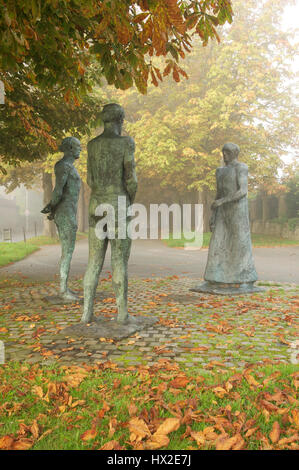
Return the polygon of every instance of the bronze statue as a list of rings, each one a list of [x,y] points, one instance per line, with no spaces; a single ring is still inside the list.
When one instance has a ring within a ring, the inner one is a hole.
[[[216,198],[212,205],[212,213],[210,224],[212,235],[210,243],[207,263],[204,276],[205,282],[198,286],[193,291],[216,293],[246,293],[263,290],[254,286],[257,276],[254,264],[252,253],[247,194],[248,188],[248,169],[247,165],[238,161],[238,157],[240,150],[236,144],[226,143],[222,149],[225,166],[216,169],[217,191]]]
[[[104,106],[101,116],[104,124],[104,129],[103,133],[88,143],[87,182],[91,189],[89,212],[89,257],[87,270],[84,279],[84,310],[81,322],[88,323],[93,320],[93,311],[95,295],[108,244],[108,238],[99,238],[95,227],[100,219],[96,214],[96,208],[101,204],[110,204],[114,209],[116,229],[114,238],[110,240],[111,247],[112,279],[113,287],[115,292],[118,311],[117,322],[122,323],[129,323],[127,305],[128,277],[127,268],[131,245],[131,240],[126,233],[125,238],[118,238],[118,222],[120,218],[118,211],[118,200],[119,196],[125,197],[125,204],[126,208],[133,203],[137,189],[137,180],[135,170],[134,151],[135,147],[134,140],[130,137],[121,135],[124,118],[124,110],[120,105],[112,103]],[[125,214],[125,228],[128,222]]]
[[[54,168],[55,172],[56,182],[51,200],[41,212],[46,214],[49,213],[48,219],[54,219],[58,232],[62,250],[61,254],[60,269],[60,293],[63,299],[68,300],[78,300],[78,296],[68,288],[68,280],[71,261],[75,245],[77,228],[77,224],[76,215],[81,182],[77,169],[73,165],[75,160],[79,158],[81,149],[80,141],[74,137],[66,137],[62,142],[59,148],[64,154],[63,158],[56,163]]]

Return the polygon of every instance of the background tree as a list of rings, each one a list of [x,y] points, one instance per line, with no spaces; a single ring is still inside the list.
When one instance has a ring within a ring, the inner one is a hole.
[[[42,90],[64,96],[65,101],[82,106],[81,97],[91,91],[92,84],[101,84],[102,77],[117,88],[126,89],[135,84],[140,92],[145,93],[149,78],[155,83],[162,78],[160,70],[152,65],[152,57],[156,55],[167,58],[164,74],[172,73],[175,80],[179,81],[179,74],[185,74],[178,65],[179,58],[185,56],[185,52],[191,49],[191,32],[199,36],[205,45],[209,38],[218,37],[216,30],[217,26],[231,20],[232,13],[230,0],[190,0],[108,0],[64,0],[33,0],[26,2],[19,0],[7,0],[0,3],[0,79],[4,82],[6,94],[6,104],[1,109],[0,128],[8,134],[12,129],[6,123],[12,120],[19,131],[23,127],[32,140],[44,139],[46,144],[56,148],[51,126],[44,115],[37,114],[34,105],[23,96]],[[6,148],[0,148],[0,153],[7,159],[11,158],[12,152],[5,153]],[[22,152],[13,157],[21,160],[27,158],[27,154]],[[91,64],[98,64],[97,73],[93,74]],[[38,159],[39,154],[30,152],[31,156]]]
[[[185,60],[184,67],[190,78],[176,84],[168,80],[158,88],[150,87],[147,96],[141,96],[134,89],[118,94],[119,102],[124,105],[130,123],[125,127],[136,140],[136,156],[139,173],[147,178],[156,178],[164,185],[171,185],[182,191],[187,188],[206,193],[215,189],[215,168],[221,163],[221,146],[228,141],[233,141],[241,147],[240,159],[248,164],[250,172],[250,190],[263,187],[266,192],[277,183],[278,170],[283,167],[282,157],[288,153],[290,146],[295,147],[298,142],[298,109],[293,84],[294,75],[291,70],[291,61],[297,49],[291,42],[293,33],[281,31],[280,22],[286,2],[249,0],[245,3],[237,0],[234,3],[235,17],[233,25],[223,28],[220,45],[213,42],[203,49],[198,41],[194,41],[192,53]]]

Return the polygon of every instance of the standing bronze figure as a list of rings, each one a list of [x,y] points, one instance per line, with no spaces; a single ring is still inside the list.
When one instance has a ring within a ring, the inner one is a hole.
[[[127,305],[128,277],[127,268],[131,245],[131,240],[127,234],[122,238],[118,238],[118,222],[121,217],[118,211],[118,200],[119,196],[125,197],[125,204],[126,208],[133,203],[137,189],[137,180],[135,170],[134,151],[135,147],[134,140],[127,136],[121,136],[124,114],[123,108],[117,104],[109,104],[104,107],[101,115],[104,125],[103,133],[88,143],[87,182],[91,189],[89,212],[89,257],[87,270],[84,279],[84,311],[81,321],[86,324],[93,320],[94,299],[108,244],[108,238],[99,238],[96,227],[100,217],[96,215],[96,208],[101,204],[109,204],[114,209],[116,231],[114,238],[110,240],[111,249],[112,277],[113,288],[115,292],[118,311],[117,322],[122,323],[129,323]],[[125,229],[129,223],[125,214]]]
[[[78,300],[77,295],[68,288],[68,281],[71,261],[75,245],[77,228],[77,224],[76,215],[81,182],[77,169],[73,165],[75,160],[79,158],[81,150],[81,145],[79,139],[72,137],[66,137],[62,142],[59,148],[64,154],[63,158],[56,163],[54,168],[56,180],[55,187],[50,201],[41,212],[46,214],[49,213],[48,219],[52,220],[54,219],[58,232],[62,250],[61,254],[60,269],[60,293],[63,299],[68,300]]]
[[[226,143],[222,149],[225,166],[216,169],[217,191],[216,198],[212,205],[212,213],[210,224],[212,235],[210,243],[207,263],[204,276],[205,282],[198,286],[192,291],[206,292],[223,294],[228,293],[246,293],[264,290],[255,286],[254,283],[257,279],[257,275],[252,254],[252,250],[249,219],[247,194],[248,190],[248,168],[246,164],[238,161],[238,157],[240,150],[236,144]]]

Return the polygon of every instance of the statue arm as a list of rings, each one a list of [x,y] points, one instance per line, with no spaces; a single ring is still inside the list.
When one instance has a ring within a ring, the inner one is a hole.
[[[133,138],[129,138],[128,145],[125,152],[124,163],[124,169],[125,187],[130,199],[130,203],[133,203],[137,190],[137,178],[135,168],[135,161],[134,157],[135,145]]]
[[[55,187],[53,191],[51,200],[45,207],[41,212],[46,213],[53,212],[57,206],[60,202],[62,198],[63,193],[63,189],[67,180],[69,170],[68,165],[63,164],[59,164],[59,161],[55,166],[55,176],[56,178]],[[49,216],[52,218],[54,217]]]
[[[214,201],[213,206],[215,208],[221,206],[222,204],[239,201],[242,198],[247,196],[248,190],[248,170],[247,166],[243,166],[245,167],[238,168],[237,171],[237,180],[239,189],[233,194],[229,196],[224,197]]]

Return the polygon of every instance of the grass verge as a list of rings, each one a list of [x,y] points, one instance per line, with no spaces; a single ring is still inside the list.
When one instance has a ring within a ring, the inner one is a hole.
[[[21,260],[30,254],[38,250],[42,246],[47,245],[58,244],[59,242],[58,238],[53,238],[45,236],[39,236],[28,239],[27,242],[12,242],[14,243],[4,242],[0,243],[0,267],[4,266],[11,263]],[[87,237],[87,234],[78,231],[77,236],[77,240],[83,239]]]
[[[284,246],[299,245],[299,240],[289,240],[269,235],[251,234],[252,242],[253,247],[267,247]],[[192,238],[193,232],[187,233],[187,238],[183,235],[178,238],[174,238],[171,234],[169,239],[163,239],[163,241],[167,246],[172,247],[184,247],[185,244],[192,243]],[[211,232],[203,233],[203,242],[202,247],[206,249],[209,245],[211,237]]]
[[[180,368],[176,363],[161,359],[152,366],[129,367],[120,370],[115,363],[107,362],[93,366],[75,367],[19,363],[10,363],[0,366],[0,449],[32,449],[36,450],[73,449],[129,450],[160,449],[217,449],[221,450],[258,449],[298,449],[298,428],[299,424],[298,401],[296,394],[299,382],[298,367],[286,364],[253,365],[238,373],[222,373],[216,369],[200,375],[194,370]]]

